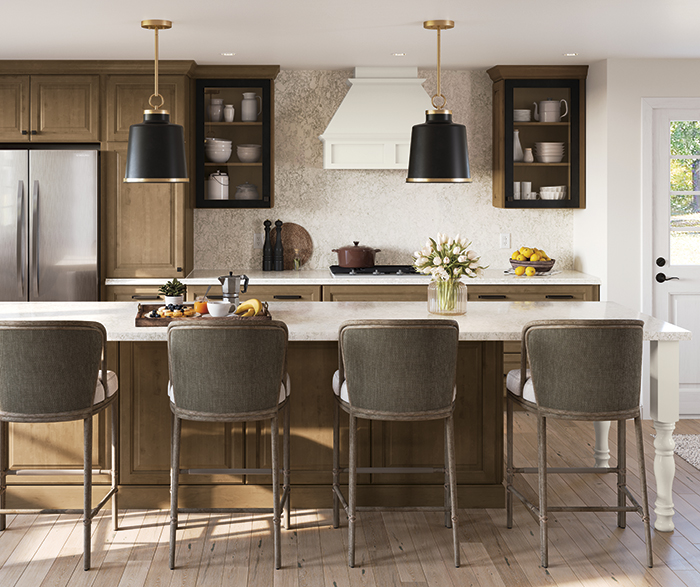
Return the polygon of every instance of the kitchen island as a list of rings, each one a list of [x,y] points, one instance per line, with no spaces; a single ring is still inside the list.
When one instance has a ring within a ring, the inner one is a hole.
[[[460,356],[456,418],[459,495],[461,507],[503,507],[503,466],[502,343],[519,340],[523,325],[531,320],[559,318],[642,318],[645,322],[644,336],[651,346],[651,414],[657,430],[655,464],[657,491],[655,527],[659,530],[673,529],[672,485],[674,473],[672,432],[678,417],[678,344],[691,336],[688,331],[613,303],[593,302],[480,302],[468,304],[467,314],[456,318],[460,326]],[[118,372],[120,383],[120,487],[124,507],[164,507],[168,500],[169,410],[166,390],[167,380],[166,329],[161,327],[135,327],[136,302],[96,302],[92,303],[0,303],[0,320],[79,319],[100,321],[108,331],[110,367]],[[292,504],[297,507],[327,507],[330,502],[331,448],[333,400],[330,381],[337,364],[337,331],[343,320],[362,318],[430,318],[424,302],[338,302],[333,304],[312,302],[270,302],[272,316],[289,325],[289,369],[292,382]],[[182,433],[190,452],[183,452],[184,467],[212,469],[245,466],[265,467],[269,435],[262,424],[216,426],[193,423]],[[389,466],[442,464],[442,434],[427,423],[396,423],[364,422],[360,434],[360,464]],[[442,475],[423,475],[408,479],[384,474],[360,477],[359,499],[368,504],[441,504]],[[213,475],[203,479],[184,478],[182,497],[185,503],[254,504],[268,501],[269,481],[262,476],[234,479]],[[9,491],[10,500],[50,501],[58,496],[71,500],[70,491],[44,491],[61,480],[31,480],[18,476]],[[13,428],[11,463],[15,468],[31,468],[31,458],[41,459],[45,447],[28,432]],[[96,462],[106,459],[96,439]],[[106,437],[104,422],[97,437]],[[346,450],[344,434],[340,450]]]

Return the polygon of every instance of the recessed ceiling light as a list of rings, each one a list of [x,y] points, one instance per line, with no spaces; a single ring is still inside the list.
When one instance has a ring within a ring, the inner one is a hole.
[[[406,53],[398,52],[394,53],[392,53],[392,56],[399,57],[400,57],[406,56]]]
[[[231,52],[223,52],[222,51],[221,56],[235,56],[235,53]]]
[[[573,52],[571,53],[565,53],[564,56],[571,57],[576,56],[579,54],[574,52]]]

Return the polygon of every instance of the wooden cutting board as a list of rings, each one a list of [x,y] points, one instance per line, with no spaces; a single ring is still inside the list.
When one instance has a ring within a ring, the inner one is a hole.
[[[302,267],[309,260],[313,252],[313,246],[311,238],[308,232],[298,224],[286,222],[281,226],[283,253],[284,251],[284,270],[294,270],[294,249],[298,249]],[[270,238],[273,249],[276,243],[277,235],[277,227],[272,227],[270,234]]]

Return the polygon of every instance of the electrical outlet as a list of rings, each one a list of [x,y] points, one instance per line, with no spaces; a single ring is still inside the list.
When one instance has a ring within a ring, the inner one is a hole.
[[[501,249],[510,249],[511,245],[510,233],[501,233],[500,236],[499,245]]]
[[[253,245],[254,249],[262,249],[264,245],[264,233],[259,232],[255,232],[254,235]]]

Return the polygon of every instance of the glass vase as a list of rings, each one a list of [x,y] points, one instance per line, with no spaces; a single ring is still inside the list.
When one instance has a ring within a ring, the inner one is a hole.
[[[466,313],[467,303],[467,288],[465,284],[458,280],[448,280],[446,281],[434,281],[429,284],[428,289],[428,311],[433,314],[450,315],[461,315]]]

